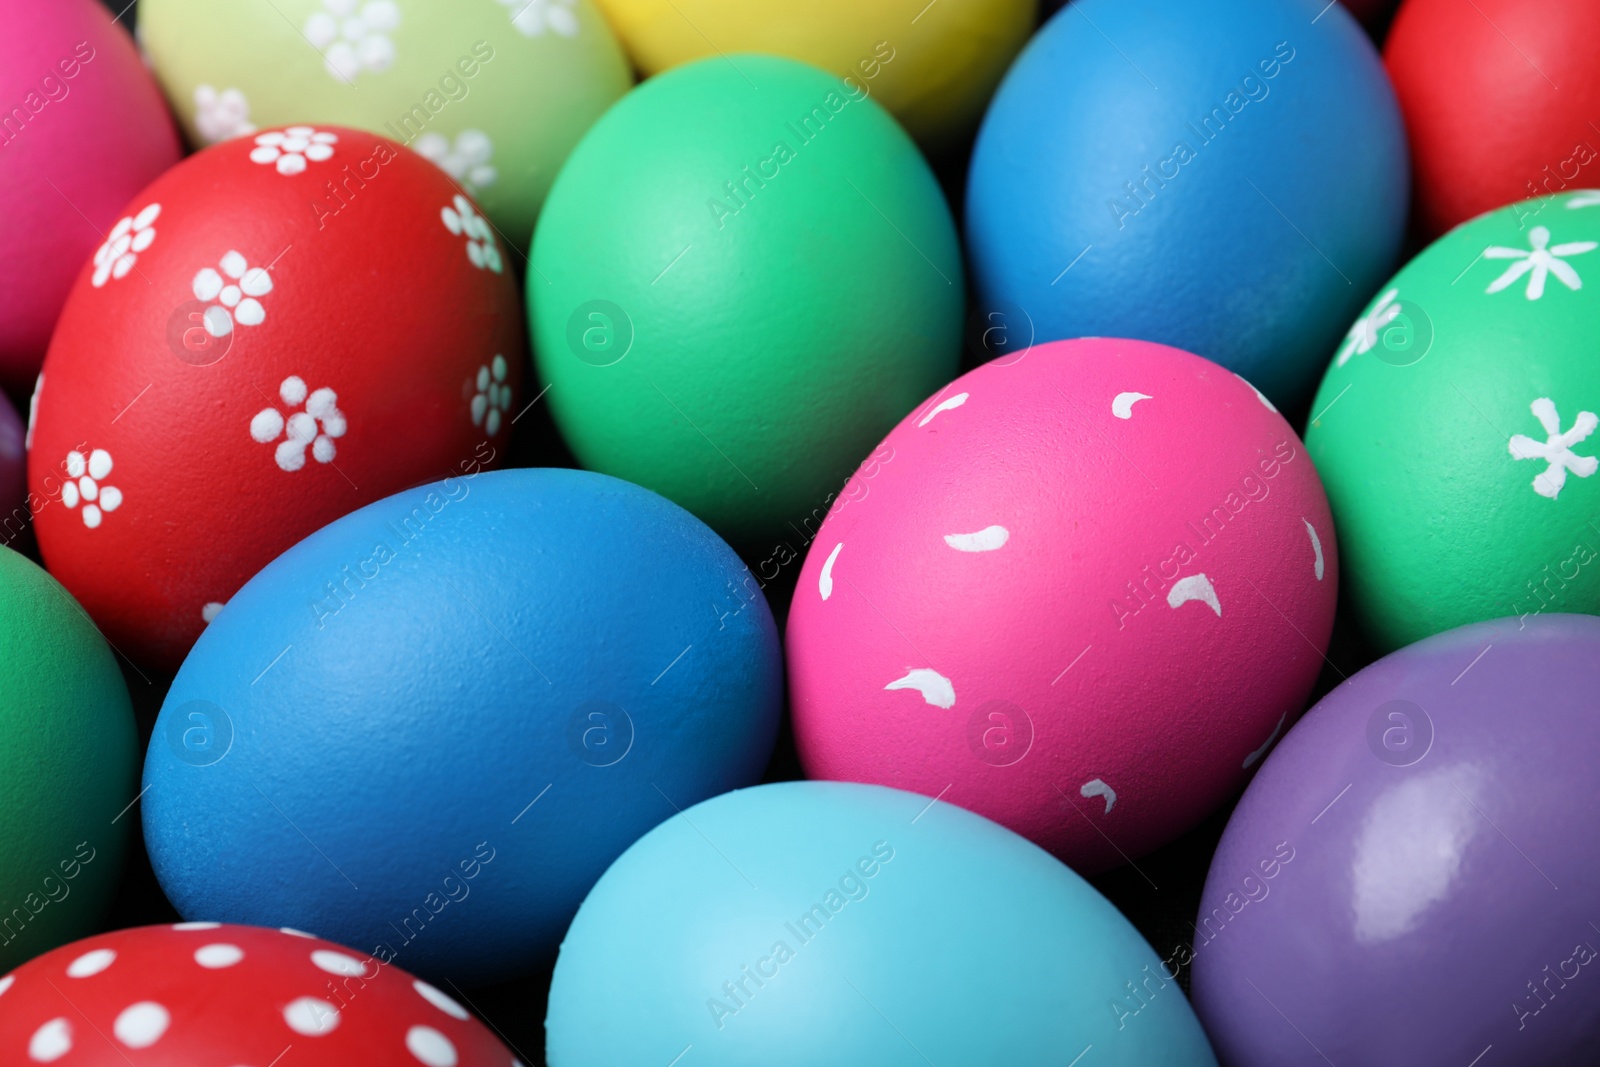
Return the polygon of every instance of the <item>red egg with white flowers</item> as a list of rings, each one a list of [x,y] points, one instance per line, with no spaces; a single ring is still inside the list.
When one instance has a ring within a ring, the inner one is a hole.
[[[72,1067],[118,1067],[158,1063],[166,1067],[223,1067],[235,1064],[331,1067],[360,1063],[422,1067],[515,1067],[518,1061],[485,1026],[448,994],[400,969],[393,958],[380,958],[298,932],[201,921],[121,930],[89,937],[38,956],[0,979],[0,1063]]]
[[[179,164],[135,197],[76,280],[49,348],[30,417],[29,497],[43,560],[120,651],[134,660],[174,669],[210,619],[254,572],[306,535],[352,510],[416,483],[483,470],[504,453],[525,360],[520,302],[501,243],[475,207],[438,167],[384,139],[349,129],[296,126],[226,141]]]

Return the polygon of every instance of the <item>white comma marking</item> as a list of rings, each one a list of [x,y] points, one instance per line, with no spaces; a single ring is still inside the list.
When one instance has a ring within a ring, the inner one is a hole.
[[[992,525],[976,532],[963,534],[951,534],[943,536],[945,543],[954,549],[964,552],[985,552],[997,550],[1008,542],[1010,535],[1005,527],[998,525]]]
[[[819,592],[822,600],[826,601],[831,596],[833,589],[832,569],[843,547],[843,543],[839,542],[830,553],[822,567],[818,582]]]
[[[1319,537],[1314,527],[1309,520],[1302,518],[1310,538],[1314,553],[1314,569],[1315,577],[1319,582],[1323,579],[1325,571],[1325,564],[1323,552]]]
[[[963,405],[969,398],[968,392],[962,392],[944,400],[927,413],[917,424],[919,428],[924,427],[936,416],[943,412],[953,410]]]
[[[1281,717],[1274,729],[1262,746],[1246,756],[1242,764],[1242,769],[1247,769],[1263,757],[1277,739],[1286,721],[1287,711]]]
[[[1104,799],[1104,814],[1109,814],[1112,810],[1117,798],[1116,791],[1101,779],[1097,778],[1085,783],[1079,789],[1080,795],[1086,798],[1099,797]]]
[[[1125,420],[1131,419],[1133,406],[1140,400],[1153,399],[1151,395],[1138,392],[1121,392],[1113,400],[1111,406],[1112,413],[1117,418]]]
[[[1174,609],[1190,601],[1200,601],[1210,606],[1219,618],[1222,614],[1222,609],[1212,583],[1204,572],[1177,580],[1169,591],[1167,599],[1169,606]]]
[[[1266,396],[1250,382],[1242,376],[1236,373],[1233,375],[1250,388],[1260,402],[1267,408],[1274,413],[1278,413],[1278,410]]]
[[[957,699],[951,681],[936,671],[928,668],[909,668],[906,675],[887,684],[883,689],[890,690],[914,689],[920,693],[927,704],[945,709],[953,707]]]

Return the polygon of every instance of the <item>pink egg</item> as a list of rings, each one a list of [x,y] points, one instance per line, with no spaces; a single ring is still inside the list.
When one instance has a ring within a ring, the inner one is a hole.
[[[1047,344],[986,364],[952,382],[901,422],[852,477],[810,546],[787,626],[788,666],[796,740],[809,776],[896,786],[968,808],[1022,833],[1087,874],[1133,860],[1192,827],[1238,789],[1299,712],[1319,672],[1335,615],[1337,564],[1332,518],[1317,473],[1291,426],[1247,381],[1200,357],[1150,342],[1093,338]]]
[[[0,255],[0,386],[15,391],[30,387],[41,363],[57,316],[79,267],[109,241],[122,207],[145,185],[180,158],[179,139],[163,100],[125,29],[95,0],[0,0],[0,179],[0,216],[5,219]]]

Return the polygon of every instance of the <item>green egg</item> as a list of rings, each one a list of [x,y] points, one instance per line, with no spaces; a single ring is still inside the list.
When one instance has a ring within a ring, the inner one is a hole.
[[[601,113],[627,91],[633,78],[619,44],[590,0],[145,0],[139,6],[139,39],[190,140],[199,146],[281,125],[344,125],[376,132],[412,147],[442,165],[481,206],[511,245],[524,244],[547,191],[568,152]],[[333,207],[361,193],[361,181],[346,181],[337,155],[320,166],[311,158],[308,204],[334,184]]]
[[[693,62],[648,80],[606,114],[574,151],[553,187],[535,235],[527,286],[538,368],[554,419],[580,463],[653,489],[690,510],[739,547],[764,548],[781,536],[801,550],[847,477],[895,423],[956,373],[961,341],[963,278],[956,233],[940,188],[910,138],[874,100],[834,76],[789,59],[739,54]]]
[[[1600,613],[1600,417],[1600,357],[1600,194],[1591,190],[1527,201],[1480,216],[1436,240],[1384,286],[1342,343],[1319,389],[1305,440],[1326,488],[1337,526],[1346,608],[1382,652],[1473,621],[1556,612]]]
[[[11,549],[0,548],[0,787],[0,974],[59,945],[91,933],[103,917],[118,883],[127,836],[139,819],[127,809],[137,793],[138,758],[133,714],[125,685],[111,652],[90,619],[64,589],[42,569]]]

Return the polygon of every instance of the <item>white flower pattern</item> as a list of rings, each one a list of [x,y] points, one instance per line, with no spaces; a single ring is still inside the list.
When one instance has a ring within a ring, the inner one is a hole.
[[[258,299],[272,290],[273,284],[268,270],[258,267],[250,267],[241,252],[230,250],[220,261],[222,274],[210,267],[203,268],[194,278],[192,288],[195,299],[206,302],[216,301],[203,314],[204,327],[211,336],[220,338],[231,333],[235,325],[256,326],[264,321],[265,311]]]
[[[309,162],[324,162],[336,154],[333,146],[338,140],[337,135],[326,131],[318,131],[308,126],[293,126],[281,131],[270,131],[255,137],[256,148],[251,151],[249,159],[258,164],[273,164],[279,174],[289,176],[305,172]]]
[[[338,409],[336,393],[330,387],[308,392],[305,380],[292,374],[281,382],[279,394],[287,409],[287,415],[273,407],[264,408],[252,418],[249,429],[252,438],[259,443],[268,444],[283,436],[274,451],[274,459],[281,470],[288,472],[300,470],[306,463],[305,453],[308,447],[318,463],[330,463],[336,456],[335,440],[346,434],[347,424],[344,414]]]
[[[1577,456],[1571,448],[1588,438],[1600,424],[1600,417],[1590,411],[1580,411],[1571,430],[1561,432],[1558,412],[1551,398],[1539,398],[1532,402],[1530,409],[1547,433],[1546,441],[1540,442],[1519,433],[1509,439],[1509,453],[1517,460],[1534,459],[1547,461],[1547,468],[1531,480],[1534,489],[1539,495],[1555,500],[1565,484],[1568,471],[1580,478],[1591,477],[1600,466],[1600,460],[1592,456]]]
[[[499,273],[503,272],[503,262],[491,230],[486,220],[476,212],[471,203],[465,196],[458,194],[454,197],[453,206],[445,206],[441,211],[441,217],[445,226],[453,234],[467,237],[466,255],[475,267]]]
[[[195,124],[202,139],[208,144],[214,144],[236,137],[254,133],[257,127],[250,121],[250,106],[244,94],[238,88],[227,88],[220,91],[208,84],[200,84],[194,90]]]
[[[124,502],[119,488],[102,484],[114,468],[112,458],[105,449],[95,449],[86,457],[78,450],[68,453],[64,464],[69,480],[62,487],[61,500],[68,509],[76,509],[82,503],[81,518],[86,528],[95,529],[101,525],[105,515],[115,511]]]
[[[541,36],[548,29],[561,36],[572,38],[578,35],[580,27],[574,8],[576,0],[498,0],[511,11],[512,24],[524,35],[530,37]]]
[[[498,176],[497,169],[491,164],[494,148],[491,139],[482,130],[466,129],[457,134],[453,144],[445,135],[430,131],[418,137],[414,145],[416,151],[437,165],[453,178],[462,183],[468,191],[475,194],[494,183]]]
[[[1526,273],[1529,277],[1525,295],[1528,300],[1540,300],[1544,294],[1547,276],[1553,275],[1569,289],[1576,291],[1583,286],[1577,271],[1561,257],[1584,254],[1598,247],[1595,241],[1570,242],[1549,247],[1550,231],[1545,226],[1536,226],[1529,233],[1530,249],[1491,246],[1482,253],[1485,259],[1508,259],[1517,260],[1489,285],[1485,291],[1491,294],[1508,288]]]
[[[304,35],[323,55],[325,68],[332,77],[351,84],[361,72],[382,72],[394,63],[396,52],[389,34],[399,26],[401,19],[399,7],[393,0],[369,0],[365,4],[355,0],[322,0],[322,9],[308,16],[303,29]]]
[[[498,432],[504,412],[509,409],[512,398],[511,388],[505,381],[508,371],[508,365],[502,354],[496,354],[489,365],[481,366],[476,379],[476,393],[471,402],[471,415],[474,426],[482,426],[491,437]]]
[[[1398,294],[1398,289],[1390,289],[1382,294],[1371,310],[1357,319],[1348,332],[1345,345],[1341,349],[1335,365],[1343,366],[1352,355],[1365,354],[1377,345],[1380,331],[1399,316],[1402,311],[1402,305],[1394,302]]]
[[[91,280],[94,287],[102,287],[110,280],[123,278],[133,269],[138,255],[150,247],[157,236],[153,224],[162,211],[160,203],[152,203],[133,216],[122,218],[112,229],[93,257],[94,271]]]

